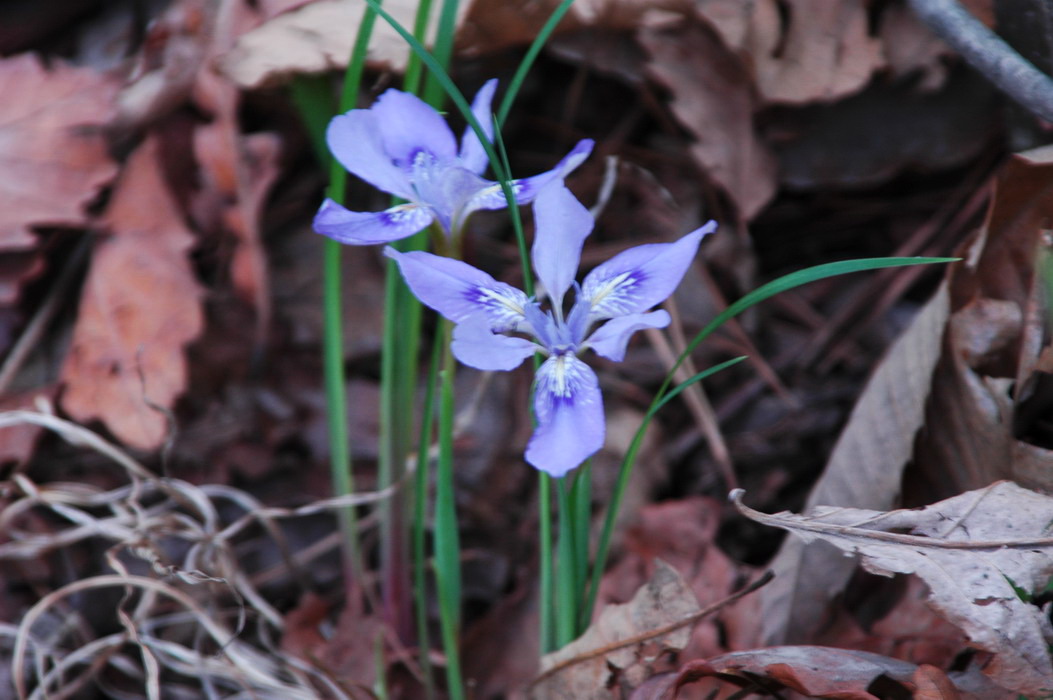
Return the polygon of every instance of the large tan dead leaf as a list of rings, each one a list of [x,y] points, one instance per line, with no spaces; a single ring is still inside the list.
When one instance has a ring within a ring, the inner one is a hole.
[[[240,37],[232,50],[223,56],[218,64],[220,70],[243,88],[255,88],[281,81],[299,73],[317,73],[346,67],[366,4],[360,0],[315,0],[277,16]],[[403,39],[382,19],[378,18],[369,47],[368,59],[397,71],[405,67],[409,49]],[[416,0],[389,0],[382,5],[402,26],[412,29],[417,4]],[[436,17],[442,3],[434,3],[432,27],[437,26]],[[467,9],[467,3],[460,3],[458,13],[461,20]]]
[[[0,107],[0,251],[33,247],[35,239],[28,230],[35,225],[81,225],[85,219],[83,208],[116,173],[116,165],[108,157],[100,126],[110,119],[116,86],[113,81],[93,71],[57,63],[51,71],[46,70],[35,56],[28,54],[0,60],[0,94],[6,96]]]
[[[751,218],[771,199],[776,189],[775,160],[754,130],[753,115],[756,106],[750,78],[738,57],[729,50],[712,30],[696,21],[668,30],[641,30],[638,38],[650,54],[649,71],[673,93],[672,109],[677,118],[697,139],[690,152],[705,172],[728,192],[745,218]]]
[[[627,604],[608,606],[581,637],[555,652],[545,655],[541,661],[542,679],[532,687],[532,697],[545,698],[607,699],[611,697],[610,687],[635,688],[647,678],[648,665],[665,653],[683,649],[690,636],[690,627],[674,625],[692,617],[699,609],[698,602],[678,573],[662,560],[656,560],[654,575]],[[661,631],[672,625],[672,631]]]
[[[847,553],[860,555],[864,567],[876,574],[916,574],[931,588],[929,601],[939,614],[966,633],[975,645],[994,655],[983,669],[998,685],[1033,698],[1053,690],[1053,666],[1048,645],[1053,638],[1053,626],[1039,608],[1021,600],[1013,586],[1031,592],[1043,589],[1053,576],[1053,499],[1004,481],[918,509],[885,512],[827,506],[814,507],[807,516],[785,513],[767,515],[742,506],[740,491],[735,504],[743,514],[759,522],[786,529],[806,541],[822,540]]]
[[[869,35],[866,5],[858,0],[787,0],[783,4],[788,14],[788,24],[780,37],[769,36],[768,42],[755,42],[749,48],[755,70],[757,87],[766,102],[791,103],[834,100],[861,90],[875,71],[883,67],[884,59],[880,42]],[[755,11],[760,15],[770,17],[773,13],[760,8]],[[778,5],[777,0],[760,0],[759,4]],[[776,43],[767,43],[774,38]]]
[[[146,450],[160,445],[167,432],[167,421],[161,409],[170,408],[187,383],[187,368],[182,349],[202,331],[201,293],[186,255],[194,240],[186,229],[161,174],[157,144],[148,140],[129,159],[104,218],[113,235],[98,244],[83,290],[72,344],[61,376],[67,387],[61,406],[76,420],[101,419],[121,441]]]
[[[833,504],[878,510],[893,507],[897,501],[904,467],[911,458],[915,435],[924,423],[926,398],[929,394],[932,375],[941,353],[941,340],[949,311],[948,290],[944,284],[887,353],[859,398],[819,480],[809,496],[806,507]],[[844,587],[856,565],[823,543],[811,545],[792,538],[786,540],[771,565],[777,578],[760,593],[763,610],[762,638],[766,644],[806,643],[827,618],[827,606]]]

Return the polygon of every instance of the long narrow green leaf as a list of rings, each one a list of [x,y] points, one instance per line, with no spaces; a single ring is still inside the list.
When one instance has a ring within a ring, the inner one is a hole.
[[[777,294],[818,280],[854,272],[915,265],[954,262],[959,258],[914,258],[877,258],[834,262],[791,273],[770,282],[747,294],[719,314],[696,335],[677,359],[654,398],[622,461],[615,487],[609,504],[594,563],[585,609],[590,615],[595,602],[606,561],[616,518],[628,484],[637,454],[648,426],[658,407],[663,401],[677,369],[703,340],[728,320],[749,308]]]
[[[514,102],[529,71],[543,47],[547,42],[556,27],[573,4],[574,0],[563,0],[552,13],[535,38],[518,67],[510,83],[497,113],[497,124],[499,130],[503,126]]]
[[[722,370],[746,360],[748,356],[740,356],[709,368],[698,373],[687,379],[666,393],[661,400],[657,402],[649,412],[651,416],[690,386]]]

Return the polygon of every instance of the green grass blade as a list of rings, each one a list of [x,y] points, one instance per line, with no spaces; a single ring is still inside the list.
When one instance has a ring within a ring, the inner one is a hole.
[[[579,636],[586,628],[589,621],[583,620],[581,614],[587,592],[586,587],[588,579],[589,553],[589,541],[591,520],[592,460],[590,457],[579,469],[575,470],[570,500],[573,514],[572,525],[574,533],[575,556],[574,589],[576,610],[580,613],[575,621],[574,637]]]
[[[739,363],[747,358],[747,356],[740,356],[709,368],[698,373],[687,379],[669,391],[652,407],[648,413],[651,416],[677,396],[684,390],[690,386],[722,370]]]
[[[415,94],[420,94],[422,73],[423,66],[418,55],[411,50],[407,60],[407,65],[403,80],[403,90]],[[425,36],[431,13],[432,0],[419,0],[414,20],[413,36],[423,43]]]
[[[543,47],[557,26],[571,6],[575,0],[563,0],[550,16],[537,35],[519,65],[510,83],[497,113],[497,120],[498,130],[503,126],[514,102],[529,71]]]
[[[445,0],[442,5],[436,37],[432,54],[439,65],[443,67],[445,73],[452,56],[456,27],[458,0]],[[438,81],[436,72],[432,71],[426,78],[423,97],[426,102],[433,105],[441,103],[443,98],[444,86]]]

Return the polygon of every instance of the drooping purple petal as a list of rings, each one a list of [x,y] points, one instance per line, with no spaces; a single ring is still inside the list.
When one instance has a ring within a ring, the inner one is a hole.
[[[491,329],[490,319],[484,314],[480,313],[471,316],[456,326],[453,331],[451,347],[454,355],[460,362],[476,369],[505,371],[512,370],[537,351],[539,346],[527,339],[496,334]]]
[[[633,333],[644,328],[664,328],[670,323],[670,315],[665,310],[658,310],[653,312],[616,317],[609,320],[601,326],[589,337],[587,344],[598,354],[611,360],[620,362],[624,360],[627,344]]]
[[[316,232],[345,244],[358,245],[367,245],[390,242],[411,236],[429,225],[435,218],[432,209],[415,204],[402,204],[380,212],[355,212],[347,209],[330,199],[326,199],[314,218],[313,227]]]
[[[377,129],[387,155],[400,167],[408,172],[421,153],[428,154],[439,161],[456,158],[457,150],[454,135],[444,119],[436,110],[414,95],[394,89],[389,89],[382,94],[370,109],[375,117]]]
[[[474,314],[483,313],[489,319],[492,331],[515,330],[526,322],[522,311],[529,301],[522,291],[496,280],[486,273],[461,261],[420,251],[401,253],[389,247],[383,252],[386,256],[395,260],[409,288],[420,301],[455,323],[462,323]]]
[[[554,180],[563,179],[581,164],[591,152],[595,142],[590,139],[583,139],[551,170],[532,177],[512,181],[510,184],[517,204],[526,204],[532,202],[544,186]],[[507,207],[507,200],[499,183],[494,183],[477,194],[468,204],[469,211],[501,209]]]
[[[530,464],[556,478],[562,477],[602,447],[605,434],[605,426],[602,399],[596,375],[586,364],[571,354],[550,357],[538,370],[534,404],[538,425],[528,444],[525,457]]]
[[[485,83],[475,96],[472,103],[472,114],[479,123],[488,140],[493,142],[493,116],[491,110],[492,100],[498,84],[497,79],[491,79]],[[488,158],[474,130],[469,125],[466,129],[462,138],[460,153],[460,159],[463,167],[480,176],[488,166]]]
[[[714,221],[709,223],[672,243],[648,244],[630,248],[592,270],[586,277],[582,285],[582,295],[592,306],[593,319],[609,318],[646,311],[668,297],[679,283],[694,258],[701,239],[716,228]]]
[[[412,188],[407,172],[396,165],[383,146],[375,113],[366,109],[356,109],[333,118],[327,127],[326,136],[327,145],[335,158],[351,173],[381,190],[406,199],[412,198]]]
[[[570,287],[576,275],[584,241],[594,227],[594,219],[588,211],[560,181],[555,181],[543,189],[534,202],[535,225],[536,230],[532,253],[533,267],[552,301],[553,307],[561,310],[563,296]]]

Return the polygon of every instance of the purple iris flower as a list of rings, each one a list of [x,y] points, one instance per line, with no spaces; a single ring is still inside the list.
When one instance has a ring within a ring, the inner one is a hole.
[[[410,93],[389,88],[370,109],[354,109],[333,119],[328,126],[326,137],[330,151],[348,171],[374,186],[407,201],[381,212],[353,212],[327,198],[314,218],[313,226],[316,232],[346,244],[365,245],[388,242],[411,236],[437,220],[448,236],[458,236],[468,215],[480,209],[501,209],[508,205],[500,184],[481,178],[489,162],[479,138],[470,127],[464,132],[459,150],[453,133],[438,111]],[[546,183],[564,177],[588,157],[595,142],[587,139],[581,141],[549,172],[510,182],[518,204],[530,203]],[[490,141],[494,138],[491,105],[498,81],[490,79],[473,99],[472,111]]]
[[[672,243],[642,245],[628,249],[590,271],[580,286],[574,281],[584,240],[594,227],[591,215],[559,181],[543,189],[534,202],[536,231],[531,261],[551,306],[546,310],[523,292],[462,261],[422,252],[401,253],[388,246],[384,253],[396,261],[410,289],[424,303],[457,324],[453,332],[452,352],[462,363],[481,370],[512,370],[537,351],[548,357],[537,371],[534,404],[537,426],[526,450],[526,461],[558,479],[602,447],[606,428],[597,375],[578,356],[587,348],[608,359],[622,361],[631,335],[639,329],[665,327],[671,321],[665,310],[647,311],[670,296],[690,265],[703,236],[717,228],[713,221]],[[564,314],[564,295],[573,286],[576,295],[568,313]]]

